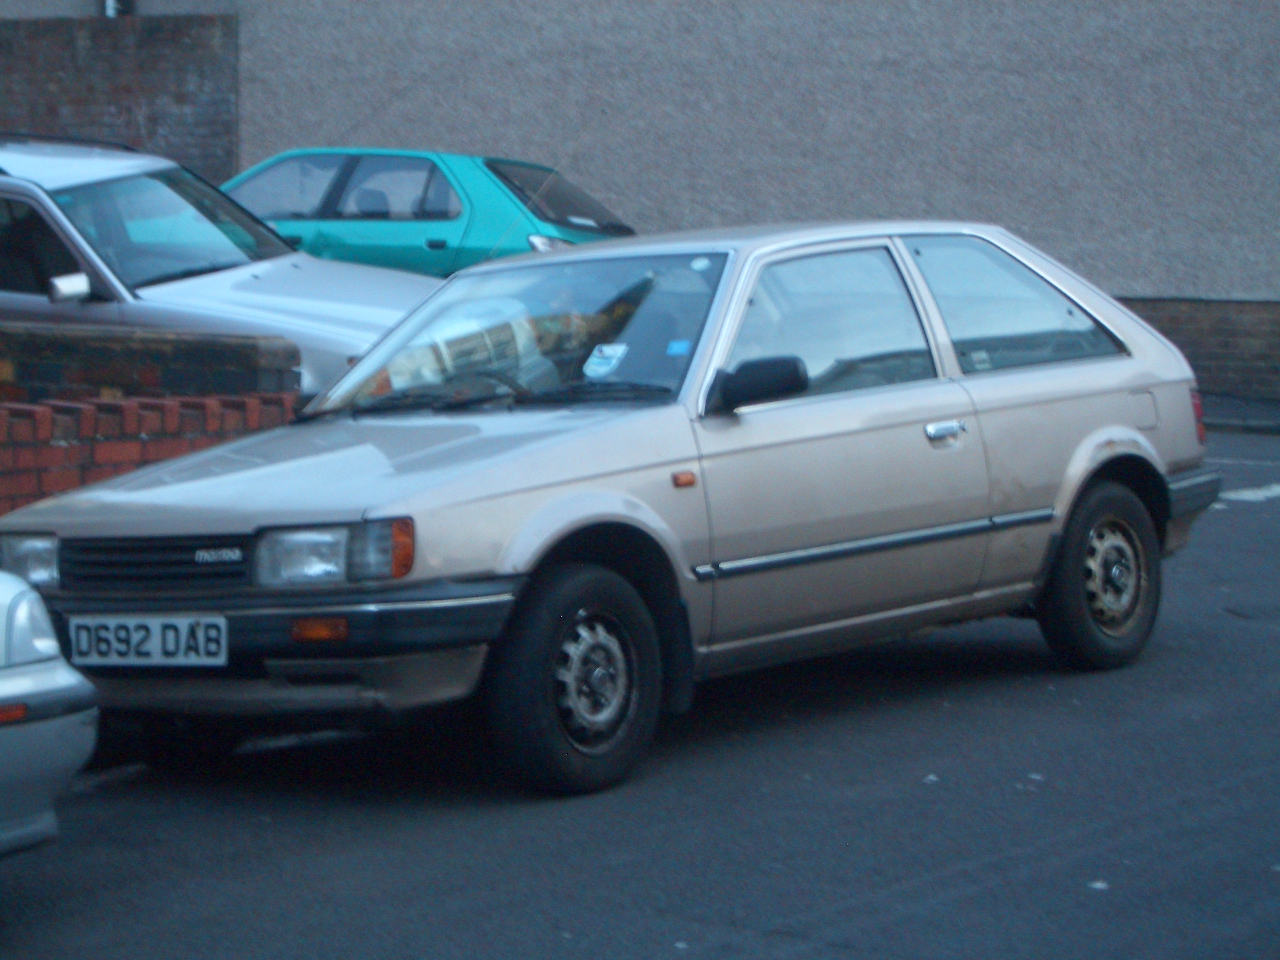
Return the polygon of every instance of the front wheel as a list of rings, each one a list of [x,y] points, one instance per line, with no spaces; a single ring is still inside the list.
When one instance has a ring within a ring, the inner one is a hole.
[[[1124,665],[1136,659],[1150,638],[1157,615],[1161,591],[1160,546],[1152,520],[1143,502],[1126,486],[1105,481],[1087,490],[1073,511],[1065,529],[1060,553],[1037,605],[1037,618],[1046,641],[1061,660],[1080,669],[1108,669]]]
[[[662,691],[661,658],[656,630],[646,604],[630,583],[612,571],[594,565],[576,564],[550,568],[532,583],[502,641],[493,650],[485,683],[485,701],[490,724],[498,749],[521,777],[539,788],[561,793],[585,793],[610,787],[625,778],[646,752],[657,725]]]

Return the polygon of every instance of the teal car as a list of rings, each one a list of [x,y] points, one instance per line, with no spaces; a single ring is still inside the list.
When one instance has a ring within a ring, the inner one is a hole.
[[[269,222],[288,243],[314,256],[400,269],[442,277],[478,262],[512,254],[550,250],[636,232],[594,198],[549,167],[503,159],[401,150],[332,148],[289,150],[256,165],[224,184],[222,190],[260,219]]]

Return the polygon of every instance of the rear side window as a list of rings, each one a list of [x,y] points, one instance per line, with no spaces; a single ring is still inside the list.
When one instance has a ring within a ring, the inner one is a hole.
[[[0,198],[0,291],[43,295],[47,293],[49,280],[55,277],[79,272],[81,268],[69,250],[37,210],[25,202]]]
[[[986,241],[965,236],[917,236],[904,238],[933,295],[954,344],[961,369],[967,374],[1070,360],[1108,356],[1123,352],[1120,344],[1083,309],[1021,263]]]
[[[611,235],[632,235],[635,231],[592,196],[553,170],[533,165],[489,159],[487,166],[535,216],[544,221],[575,229],[600,232]]]
[[[373,155],[361,157],[337,205],[337,217],[358,219],[421,220],[453,219],[461,214],[461,201],[445,177],[431,160],[418,157]]]
[[[238,203],[263,220],[311,219],[318,214],[320,205],[347,159],[343,154],[313,154],[287,159],[273,165],[226,192]]]
[[[770,265],[763,271],[751,297],[727,366],[733,370],[741,361],[778,356],[797,356],[805,363],[810,379],[809,394],[835,393],[934,378],[935,369],[921,323],[895,263],[886,249],[874,248],[809,256]]]

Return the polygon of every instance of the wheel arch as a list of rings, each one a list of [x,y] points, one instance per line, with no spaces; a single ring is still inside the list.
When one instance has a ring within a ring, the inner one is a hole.
[[[695,658],[689,612],[681,594],[675,565],[668,551],[653,533],[625,520],[611,518],[592,521],[560,533],[545,543],[527,565],[531,581],[542,571],[553,566],[570,563],[590,563],[611,570],[629,582],[641,596],[653,617],[661,648],[663,671],[663,704],[668,713],[683,713],[690,707],[693,695]]]
[[[1126,486],[1142,501],[1152,519],[1163,548],[1170,515],[1170,496],[1162,460],[1148,440],[1136,431],[1128,429],[1112,429],[1093,434],[1079,447],[1068,468],[1067,481],[1055,510],[1063,527],[1075,506],[1089,489],[1099,483],[1110,481]]]

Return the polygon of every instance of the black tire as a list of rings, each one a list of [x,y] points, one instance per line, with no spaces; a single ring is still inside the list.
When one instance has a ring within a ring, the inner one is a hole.
[[[538,576],[522,598],[503,639],[492,650],[485,680],[485,705],[492,736],[501,755],[524,781],[539,789],[566,794],[600,791],[625,779],[647,751],[658,722],[662,687],[662,664],[658,638],[650,612],[637,591],[621,576],[595,565],[575,564],[553,567]]]
[[[1150,639],[1158,611],[1161,590],[1160,545],[1152,519],[1142,501],[1127,486],[1103,481],[1085,490],[1067,522],[1058,556],[1035,608],[1044,639],[1064,664],[1080,669],[1098,670],[1120,667],[1134,661]]]

